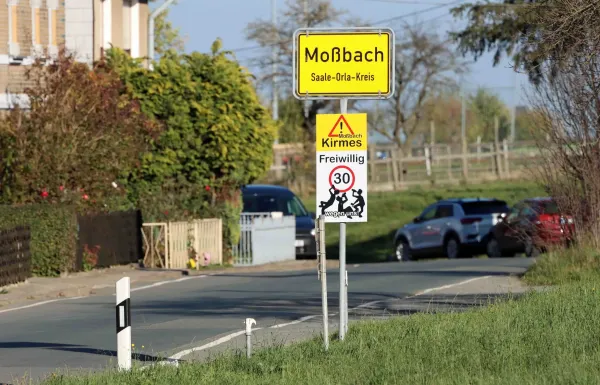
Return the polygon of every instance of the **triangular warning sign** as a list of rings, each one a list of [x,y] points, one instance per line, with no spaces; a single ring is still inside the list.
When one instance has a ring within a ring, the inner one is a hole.
[[[333,127],[332,128],[328,135],[328,137],[339,137],[339,133],[340,134],[344,133],[345,128],[350,134],[354,135],[354,133],[352,129],[348,123],[343,115],[340,115],[340,116]],[[336,130],[337,129],[339,130],[337,134],[333,134]]]

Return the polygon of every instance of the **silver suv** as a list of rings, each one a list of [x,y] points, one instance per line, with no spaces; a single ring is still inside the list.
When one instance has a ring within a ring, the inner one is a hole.
[[[443,256],[452,259],[480,253],[485,251],[486,239],[491,228],[497,223],[499,214],[509,212],[509,207],[505,201],[494,199],[476,198],[472,199],[448,199],[439,201],[429,206],[417,217],[410,223],[397,230],[394,239],[396,260],[406,261],[422,257],[432,257]]]

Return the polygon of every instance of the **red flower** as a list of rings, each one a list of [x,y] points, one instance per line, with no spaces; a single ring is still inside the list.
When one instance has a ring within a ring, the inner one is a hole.
[[[81,197],[85,200],[88,200],[89,198],[90,197],[86,194],[85,194]]]
[[[166,209],[164,212],[165,217],[166,215],[167,217],[169,213]]]
[[[41,193],[42,198],[47,198],[49,194],[46,190],[43,190]]]
[[[210,191],[210,186],[206,185],[208,186],[205,186],[205,190],[208,191]]]
[[[64,186],[60,185],[62,186],[59,186],[59,190],[62,192],[64,190]]]

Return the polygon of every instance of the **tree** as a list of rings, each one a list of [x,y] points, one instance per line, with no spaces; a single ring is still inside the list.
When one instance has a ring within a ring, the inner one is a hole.
[[[479,136],[486,142],[490,142],[494,141],[495,129],[495,120],[498,119],[499,127],[499,140],[507,138],[510,133],[510,114],[505,104],[500,100],[498,96],[490,93],[483,88],[479,88],[475,94],[469,98],[469,110],[472,111],[475,119],[468,126],[468,135],[470,140]]]
[[[126,94],[118,75],[102,61],[95,64],[93,69],[76,61],[62,50],[56,59],[49,64],[38,61],[29,69],[26,76],[34,85],[25,90],[29,103],[30,110],[13,109],[0,122],[0,140],[2,152],[0,159],[0,198],[3,203],[21,204],[47,201],[79,203],[85,208],[111,208],[112,203],[125,202],[124,191],[120,186],[122,178],[139,166],[140,156],[148,147],[147,140],[157,133],[154,125],[140,111],[139,104]]]
[[[451,36],[459,43],[460,50],[465,54],[473,54],[476,60],[486,52],[494,52],[494,65],[498,64],[503,56],[510,56],[514,62],[516,69],[523,70],[528,74],[532,82],[538,83],[547,75],[553,76],[562,68],[569,65],[569,59],[577,57],[582,58],[588,57],[591,52],[597,52],[600,45],[600,28],[596,22],[600,14],[600,2],[586,0],[504,0],[502,4],[486,2],[469,3],[453,8],[451,12],[457,18],[467,18],[468,24],[463,30],[452,32]],[[550,65],[542,66],[547,61]]]
[[[515,136],[517,141],[529,141],[534,139],[536,135],[536,116],[538,116],[540,112],[534,109],[524,108],[517,108],[515,120]]]
[[[166,52],[173,49],[177,53],[182,53],[185,49],[185,39],[181,37],[180,30],[179,28],[175,28],[168,19],[169,15],[169,8],[155,18],[155,54],[160,57]],[[158,0],[151,0],[152,2],[156,2]],[[177,5],[177,2],[173,3]]]
[[[264,84],[276,76],[281,91],[291,94],[292,72],[293,42],[291,38],[295,30],[301,27],[330,27],[334,25],[361,25],[354,19],[343,19],[345,12],[334,8],[330,0],[313,0],[309,2],[302,0],[291,0],[287,2],[287,7],[280,16],[281,21],[275,29],[270,20],[259,20],[248,24],[246,31],[248,40],[257,42],[260,47],[270,48],[274,45],[277,49],[277,57],[275,61],[279,70],[274,75],[271,70],[274,61],[271,55],[263,55],[253,60],[253,64],[263,69],[264,73],[258,80],[258,84]],[[313,100],[308,102],[308,114],[303,118],[302,127],[313,140],[315,136],[316,114],[325,108],[332,106],[332,100]],[[304,110],[304,102],[297,100],[294,102]]]
[[[226,52],[221,51],[221,42],[216,40],[210,54],[195,53],[179,55],[168,51],[156,65],[153,71],[142,68],[138,61],[132,60],[120,50],[110,50],[109,63],[118,69],[130,95],[140,101],[143,112],[164,126],[164,133],[152,143],[152,148],[142,156],[141,170],[131,177],[135,187],[131,192],[142,208],[148,221],[163,218],[166,211],[169,218],[180,220],[202,217],[221,217],[224,221],[224,245],[227,251],[237,240],[241,207],[240,189],[243,185],[251,183],[266,173],[272,162],[272,148],[276,127],[267,110],[262,106],[250,81],[250,75]]]
[[[302,127],[304,120],[304,114],[302,106],[292,95],[280,101],[279,106],[279,120],[280,124],[278,137],[279,143],[299,143],[304,141],[304,136],[305,132]]]
[[[600,132],[597,125],[600,120],[600,84],[597,80],[600,73],[600,61],[596,56],[584,61],[575,61],[568,71],[559,71],[551,81],[541,83],[530,96],[534,111],[535,136],[542,159],[537,170],[541,180],[547,187],[549,193],[557,202],[562,211],[574,216],[578,239],[589,243],[595,248],[600,247],[600,178],[598,172],[600,168]]]
[[[432,121],[435,126],[435,138],[433,138],[436,143],[459,143],[461,132],[461,100],[455,93],[446,93],[428,99],[423,106],[423,117],[419,125],[418,131],[424,133],[431,142],[430,125]],[[468,115],[467,121],[470,120]]]
[[[456,88],[455,75],[461,73],[465,70],[463,64],[459,61],[447,42],[443,41],[436,35],[415,27],[405,24],[399,37],[400,42],[396,44],[395,77],[395,94],[384,102],[385,109],[392,124],[387,124],[382,127],[374,126],[376,130],[390,141],[406,149],[411,146],[412,141],[420,126],[424,115],[424,106],[428,99],[449,91]]]

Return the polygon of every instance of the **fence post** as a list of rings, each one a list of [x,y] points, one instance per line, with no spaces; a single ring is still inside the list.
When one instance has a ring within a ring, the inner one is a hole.
[[[466,182],[468,179],[468,163],[467,152],[468,154],[467,140],[464,136],[462,139],[462,168],[462,172],[463,178]]]
[[[431,177],[432,173],[432,169],[431,160],[430,156],[431,156],[430,146],[427,144],[425,144],[424,149],[425,160],[426,166],[426,173],[428,177]]]
[[[510,174],[509,163],[509,154],[508,143],[506,139],[504,139],[503,141],[503,145],[504,165],[504,169],[506,177],[507,178],[509,178]]]
[[[398,160],[397,162],[398,155],[396,147],[393,147],[391,151],[392,174],[392,176],[393,181],[392,182],[393,190],[397,190],[398,188],[399,175],[398,164]]]
[[[500,157],[499,134],[499,120],[497,116],[495,116],[494,119],[494,154],[493,158],[495,161],[495,170],[498,178],[502,178],[502,169]]]

